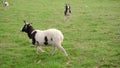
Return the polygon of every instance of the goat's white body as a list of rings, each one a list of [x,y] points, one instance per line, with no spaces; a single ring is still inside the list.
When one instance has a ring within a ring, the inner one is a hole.
[[[52,52],[53,55],[56,47],[61,50],[62,50],[62,53],[63,51],[65,55],[68,56],[65,50],[61,45],[62,41],[63,41],[64,37],[61,31],[60,31],[56,29],[50,29],[46,30],[43,30],[45,31],[39,30],[34,30],[37,32],[35,36],[36,41],[39,43],[39,46],[46,45],[44,44],[45,40],[46,39],[44,39],[46,35],[48,40],[48,45],[50,45],[54,46],[54,48]],[[41,48],[40,50],[43,52],[44,52]],[[39,49],[37,48],[38,49],[37,51],[37,53]],[[37,43],[36,42],[36,44],[37,44]]]
[[[40,45],[44,45],[44,42],[43,44],[44,40],[44,37],[47,36],[48,40],[48,44],[51,45],[56,45],[57,43],[61,43],[62,42],[64,38],[62,32],[56,29],[50,29],[46,30],[43,31],[41,30],[34,30],[37,31],[37,32],[35,36],[36,41],[39,42]],[[52,40],[51,41],[51,39],[52,39]]]

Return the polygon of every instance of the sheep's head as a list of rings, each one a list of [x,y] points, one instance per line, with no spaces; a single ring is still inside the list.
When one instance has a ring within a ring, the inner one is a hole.
[[[70,9],[70,5],[68,4],[66,4],[65,8],[68,9]]]
[[[28,31],[33,30],[33,27],[30,25],[32,24],[30,24],[25,20],[24,19],[24,24],[21,30],[21,32],[30,32]]]

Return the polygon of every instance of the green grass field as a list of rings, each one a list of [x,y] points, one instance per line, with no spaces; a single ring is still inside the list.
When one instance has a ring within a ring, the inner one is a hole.
[[[0,68],[119,68],[120,66],[120,0],[6,0],[8,1],[10,5],[8,8],[4,8],[0,2]],[[56,28],[62,31],[64,35],[64,41],[62,44],[63,46],[66,50],[69,55],[69,59],[66,57],[64,55],[60,50],[57,50],[53,56],[50,56],[50,52],[52,48],[53,47],[43,47],[43,49],[47,52],[43,53],[40,53],[38,57],[36,54],[36,49],[30,45],[32,45],[29,41],[29,39],[25,33],[21,33],[20,30],[23,25],[23,20],[26,20],[32,23],[33,27],[36,29],[40,29],[42,30],[50,28]],[[63,13],[64,9],[65,3],[70,3],[72,12],[71,16],[66,20]]]

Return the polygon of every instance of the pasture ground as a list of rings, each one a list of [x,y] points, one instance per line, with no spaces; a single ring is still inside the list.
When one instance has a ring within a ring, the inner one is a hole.
[[[3,8],[2,4],[0,2],[0,68],[119,68],[120,66],[120,0],[6,0],[9,2],[10,6],[7,8]],[[42,29],[42,30],[50,28],[55,28],[60,29],[63,33],[65,38],[63,44],[62,44],[64,48],[65,48],[69,55],[69,59],[66,57],[64,55],[60,50],[57,50],[53,56],[50,56],[49,53],[51,51],[52,47],[43,47],[44,50],[46,50],[46,53],[40,53],[39,56],[36,56],[34,47],[31,47],[32,44],[30,43],[28,38],[26,34],[20,32],[20,29],[23,25],[23,19],[27,20],[32,23],[33,27],[36,29]],[[64,6],[66,2],[70,3],[71,7],[72,13],[69,19],[65,19],[65,18],[63,14],[64,10]]]

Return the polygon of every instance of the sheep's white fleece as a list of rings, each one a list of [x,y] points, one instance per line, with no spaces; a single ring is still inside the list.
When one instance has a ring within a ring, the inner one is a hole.
[[[35,38],[38,43],[39,41],[39,45],[44,45],[44,43],[42,42],[46,41],[44,39],[46,35],[47,37],[49,46],[50,45],[54,45],[59,44],[63,41],[64,37],[61,31],[56,29],[50,29],[46,30],[34,30],[38,32],[36,33]]]

